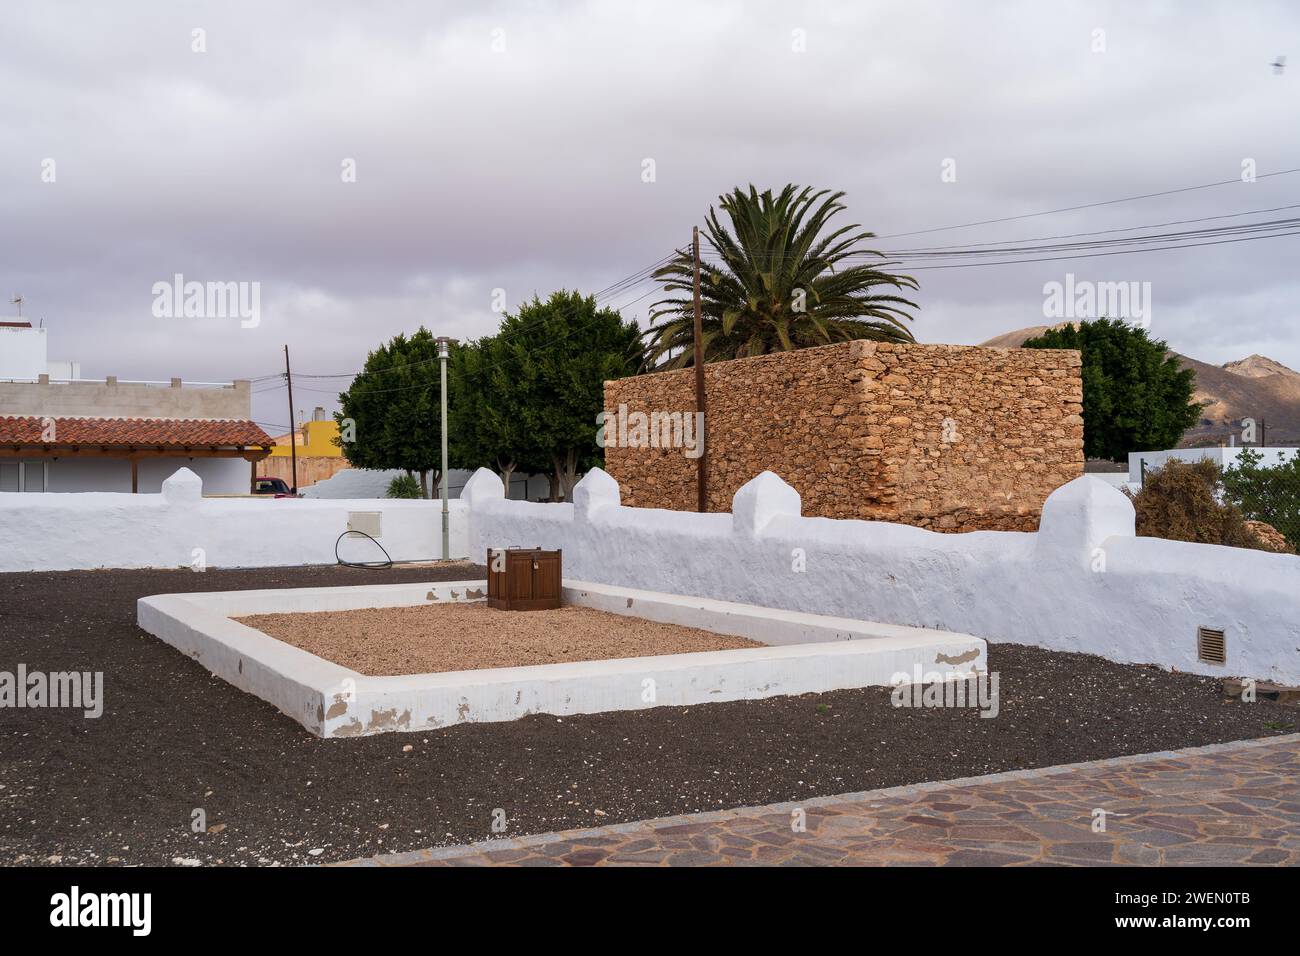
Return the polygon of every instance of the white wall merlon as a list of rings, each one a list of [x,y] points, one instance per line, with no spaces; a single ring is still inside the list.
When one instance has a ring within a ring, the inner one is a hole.
[[[1300,685],[1300,557],[1134,536],[1133,506],[1118,489],[1085,475],[1060,487],[1045,502],[1040,531],[945,534],[900,524],[800,516],[797,493],[772,473],[762,474],[737,491],[734,514],[677,512],[619,506],[613,478],[597,468],[575,487],[575,505],[504,501],[499,478],[484,469],[474,475],[461,495],[469,507],[469,554],[478,562],[489,546],[563,548],[565,576],[601,583],[970,634],[990,640],[1097,654],[1116,661],[1150,663],[1206,675],[1244,676]],[[1197,627],[1225,630],[1228,652],[1226,667],[1198,661]]]

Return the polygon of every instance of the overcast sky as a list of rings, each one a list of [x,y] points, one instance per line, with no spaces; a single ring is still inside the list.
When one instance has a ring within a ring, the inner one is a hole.
[[[1300,5],[1286,2],[823,2],[469,3],[5,2],[0,21],[0,293],[25,296],[24,313],[49,329],[50,358],[80,360],[84,377],[219,380],[275,374],[290,344],[296,374],[354,372],[371,346],[420,325],[463,339],[494,331],[493,290],[504,289],[507,307],[563,286],[595,293],[681,246],[719,194],[743,183],[776,188],[788,182],[845,190],[849,221],[886,236],[1236,178],[1248,158],[1262,175],[1300,164]],[[1043,283],[1065,278],[1151,282],[1151,331],[1179,351],[1216,364],[1258,352],[1300,369],[1300,236],[1146,254],[914,273],[921,282],[914,330],[919,341],[969,343],[1043,321]],[[882,248],[1053,236],[1300,203],[1300,173],[1069,213],[879,242]],[[260,325],[242,329],[237,319],[155,317],[153,285],[179,272],[189,281],[260,282]],[[296,406],[328,405],[345,379],[302,380]],[[271,427],[288,421],[283,390],[257,395],[254,416]],[[645,283],[612,300],[643,322],[654,286]],[[1269,65],[1290,51],[1292,63],[1280,76]],[[956,182],[941,179],[947,159],[955,160]]]

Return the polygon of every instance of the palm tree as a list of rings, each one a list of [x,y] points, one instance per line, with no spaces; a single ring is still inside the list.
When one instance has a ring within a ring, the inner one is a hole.
[[[787,185],[775,199],[769,189],[760,195],[751,184],[748,193],[739,188],[719,200],[731,221],[732,233],[722,226],[712,206],[705,227],[705,238],[720,262],[701,262],[702,345],[705,361],[717,361],[858,339],[897,342],[915,341],[906,323],[916,304],[895,294],[880,294],[880,287],[898,290],[919,288],[914,278],[883,271],[890,265],[879,252],[854,246],[875,236],[856,225],[841,226],[821,237],[831,217],[845,208],[839,201],[845,193]],[[679,250],[670,262],[653,273],[671,296],[651,306],[650,327],[643,334],[648,338],[647,368],[677,369],[693,363],[693,260],[689,252]]]

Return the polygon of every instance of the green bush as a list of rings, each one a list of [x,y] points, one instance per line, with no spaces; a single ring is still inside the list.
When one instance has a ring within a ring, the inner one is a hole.
[[[414,475],[408,473],[393,478],[388,487],[387,492],[387,498],[414,499],[422,498],[420,486]]]
[[[1263,455],[1252,449],[1244,449],[1234,464],[1222,470],[1222,482],[1226,499],[1236,505],[1247,518],[1266,522],[1278,530],[1292,547],[1300,551],[1300,451],[1279,465],[1261,466]]]

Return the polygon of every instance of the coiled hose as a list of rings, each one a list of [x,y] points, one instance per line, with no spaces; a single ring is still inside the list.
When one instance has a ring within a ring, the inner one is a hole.
[[[393,567],[394,562],[386,550],[375,538],[364,532],[355,530],[348,530],[343,532],[335,542],[335,550],[336,560],[338,564],[346,567],[366,569],[388,569]],[[343,560],[339,555],[339,545],[343,538],[349,535],[357,535],[370,539],[384,554],[386,560],[369,562],[352,562]]]

